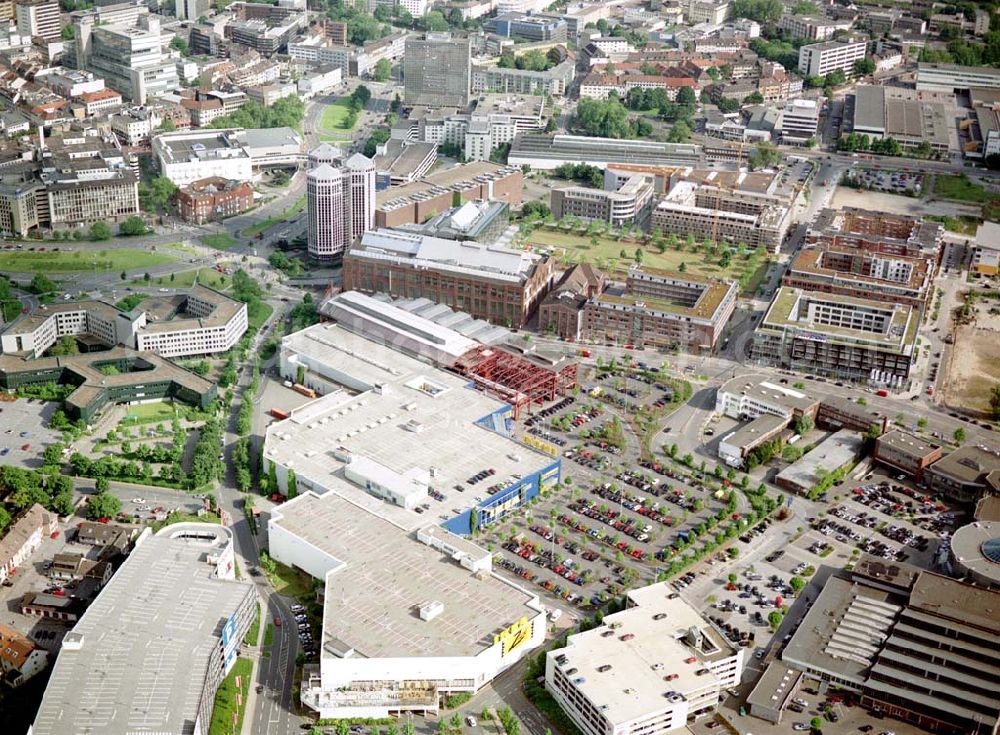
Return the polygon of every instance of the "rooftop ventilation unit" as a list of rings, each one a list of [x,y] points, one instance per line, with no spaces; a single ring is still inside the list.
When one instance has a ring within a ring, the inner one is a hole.
[[[435,600],[422,604],[419,609],[419,613],[421,620],[430,622],[444,611],[444,604]]]

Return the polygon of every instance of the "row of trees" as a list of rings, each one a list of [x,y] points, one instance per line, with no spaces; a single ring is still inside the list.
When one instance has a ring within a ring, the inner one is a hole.
[[[851,152],[870,152],[890,156],[902,156],[903,150],[898,141],[891,137],[882,139],[870,137],[866,134],[860,134],[852,132],[841,137],[837,144],[840,150]],[[918,155],[929,156],[932,150],[930,144],[926,141],[922,141],[916,151]]]
[[[61,459],[62,445],[51,445],[52,452],[46,451],[43,467],[39,470],[31,470],[8,465],[0,466],[0,488],[7,497],[7,503],[11,505],[18,511],[28,508],[37,503],[50,510],[64,516],[69,515],[73,512],[73,483],[71,478],[59,474],[59,463]],[[11,514],[0,504],[0,533],[11,523]]]

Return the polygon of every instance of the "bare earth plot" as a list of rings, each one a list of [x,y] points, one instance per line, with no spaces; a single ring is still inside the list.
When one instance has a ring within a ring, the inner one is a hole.
[[[1000,380],[1000,342],[997,331],[968,325],[957,328],[954,348],[950,353],[944,383],[944,403],[950,407],[961,408],[984,413],[988,412],[989,397],[992,389]]]
[[[977,217],[981,216],[982,209],[980,205],[953,201],[926,201],[915,198],[880,192],[856,190],[848,187],[840,186],[836,190],[830,206],[835,209],[846,207],[853,207],[896,214],[915,216],[920,215],[947,216],[953,217],[968,216]]]

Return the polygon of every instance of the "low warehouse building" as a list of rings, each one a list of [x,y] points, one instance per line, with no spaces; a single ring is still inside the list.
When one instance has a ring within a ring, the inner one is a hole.
[[[847,430],[841,430],[827,438],[797,461],[780,472],[774,480],[778,486],[796,493],[805,494],[814,488],[821,480],[854,463],[860,455],[864,441],[857,433]]]

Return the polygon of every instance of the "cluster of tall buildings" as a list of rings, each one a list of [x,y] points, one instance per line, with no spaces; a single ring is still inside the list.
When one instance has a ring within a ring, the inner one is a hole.
[[[373,161],[359,153],[345,157],[340,149],[327,143],[309,152],[307,179],[308,252],[311,258],[328,262],[339,262],[349,247],[375,224],[376,168]]]

